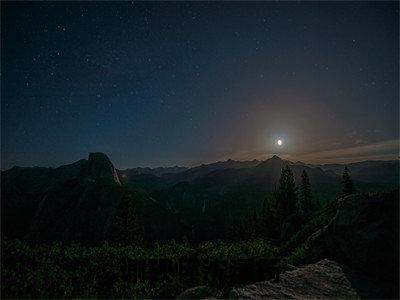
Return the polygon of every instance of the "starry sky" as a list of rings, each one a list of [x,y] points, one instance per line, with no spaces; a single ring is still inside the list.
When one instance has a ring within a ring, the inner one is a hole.
[[[399,133],[399,28],[399,7],[397,2],[364,2],[76,2],[1,2],[1,107],[2,169],[14,166],[57,166],[88,157],[88,152],[98,151],[107,153],[117,167],[191,165],[225,159],[263,159],[275,154],[295,160],[311,162],[344,162],[368,159],[390,159],[398,157]],[[282,138],[282,147],[275,143]]]

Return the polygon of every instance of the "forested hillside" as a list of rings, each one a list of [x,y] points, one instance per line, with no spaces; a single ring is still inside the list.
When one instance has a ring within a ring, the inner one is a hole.
[[[244,283],[275,278],[276,273],[290,265],[299,265],[325,258],[338,260],[358,272],[368,272],[370,278],[375,278],[371,267],[388,269],[395,261],[396,232],[392,230],[399,216],[395,214],[398,205],[397,192],[382,194],[382,191],[396,187],[391,180],[399,175],[395,171],[388,183],[381,179],[381,170],[372,176],[370,167],[365,176],[369,181],[353,180],[351,169],[343,166],[343,173],[339,176],[336,165],[334,170],[285,161],[276,156],[262,162],[224,162],[192,169],[174,169],[175,173],[163,173],[163,169],[136,171],[117,171],[107,156],[101,153],[91,153],[88,159],[56,168],[13,168],[2,173],[2,294],[6,297],[93,297],[98,298],[111,297],[164,298],[175,297],[189,287],[204,284],[213,287],[220,297],[228,296],[230,288],[238,284],[239,277]],[[166,259],[172,259],[167,272],[177,269],[180,261],[197,260],[196,275],[174,273],[162,279],[153,279],[150,264],[144,269],[145,283],[137,282],[127,275],[131,259],[159,264]],[[392,297],[395,293],[394,277],[382,269],[378,286],[382,289],[387,285],[386,295]],[[252,272],[240,275],[238,262],[244,259],[248,264],[246,270]],[[385,169],[396,162],[374,163],[373,170]],[[365,250],[374,251],[375,264],[369,264]],[[221,274],[229,274],[229,281],[221,281]],[[262,261],[263,269],[253,269]],[[361,287],[360,293],[371,294]],[[330,230],[334,221],[336,231]],[[347,255],[356,248],[356,254]],[[355,171],[361,174],[364,167]],[[190,174],[186,181],[184,174]]]

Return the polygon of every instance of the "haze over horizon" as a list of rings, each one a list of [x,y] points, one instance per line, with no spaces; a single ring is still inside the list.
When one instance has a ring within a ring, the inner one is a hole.
[[[343,165],[360,162],[369,161],[391,161],[395,160],[399,161],[398,157],[393,158],[390,156],[376,156],[372,158],[362,156],[358,159],[350,160],[338,160],[336,159],[332,161],[328,159],[324,160],[300,160],[285,154],[281,155],[275,154],[266,154],[261,157],[257,158],[234,158],[230,157],[226,158],[222,158],[215,160],[200,162],[193,161],[186,165],[182,164],[174,164],[174,163],[162,165],[145,165],[123,166],[119,166],[114,163],[112,157],[105,153],[110,160],[113,164],[115,168],[121,170],[137,168],[159,168],[176,167],[191,168],[214,163],[225,162],[230,160],[237,161],[250,161],[257,160],[261,162],[277,157],[280,159],[289,161],[293,163],[302,163],[311,165],[338,164],[343,164]],[[72,164],[82,159],[88,159],[89,153],[85,154],[87,155],[73,161],[63,162],[59,164],[49,165],[31,165],[27,166],[15,165],[9,168],[3,170],[9,169],[13,167],[50,167],[55,168],[66,165]]]
[[[352,2],[348,3],[294,2],[190,2],[186,3],[158,2],[151,3],[111,2],[5,2],[1,8],[2,25],[1,166],[2,170],[15,166],[58,166],[86,158],[89,152],[105,152],[119,169],[143,166],[189,166],[229,159],[242,160],[265,159],[275,154],[286,159],[311,163],[323,163],[399,159],[399,52],[399,4],[395,2]],[[277,147],[277,139],[282,139],[283,144]]]

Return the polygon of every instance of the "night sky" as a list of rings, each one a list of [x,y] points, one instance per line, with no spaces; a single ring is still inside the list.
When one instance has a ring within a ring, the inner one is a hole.
[[[116,167],[189,165],[228,159],[264,159],[275,153],[291,159],[312,162],[341,162],[368,159],[389,159],[397,157],[399,130],[399,53],[399,11],[397,2],[346,2],[329,3],[255,2],[251,3],[231,2],[146,2],[57,2],[1,3],[1,89],[2,169],[14,166],[57,166],[88,157],[88,152],[99,151],[109,155]],[[284,145],[276,146],[277,139],[282,139]]]

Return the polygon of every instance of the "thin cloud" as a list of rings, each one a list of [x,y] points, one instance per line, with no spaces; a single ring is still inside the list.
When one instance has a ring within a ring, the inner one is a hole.
[[[391,159],[399,159],[399,140],[387,140],[389,141],[384,141],[367,145],[358,146],[332,150],[323,151],[315,153],[304,155],[299,156],[298,159],[305,160],[311,162],[345,162],[367,160],[375,160],[380,159],[384,160]]]

